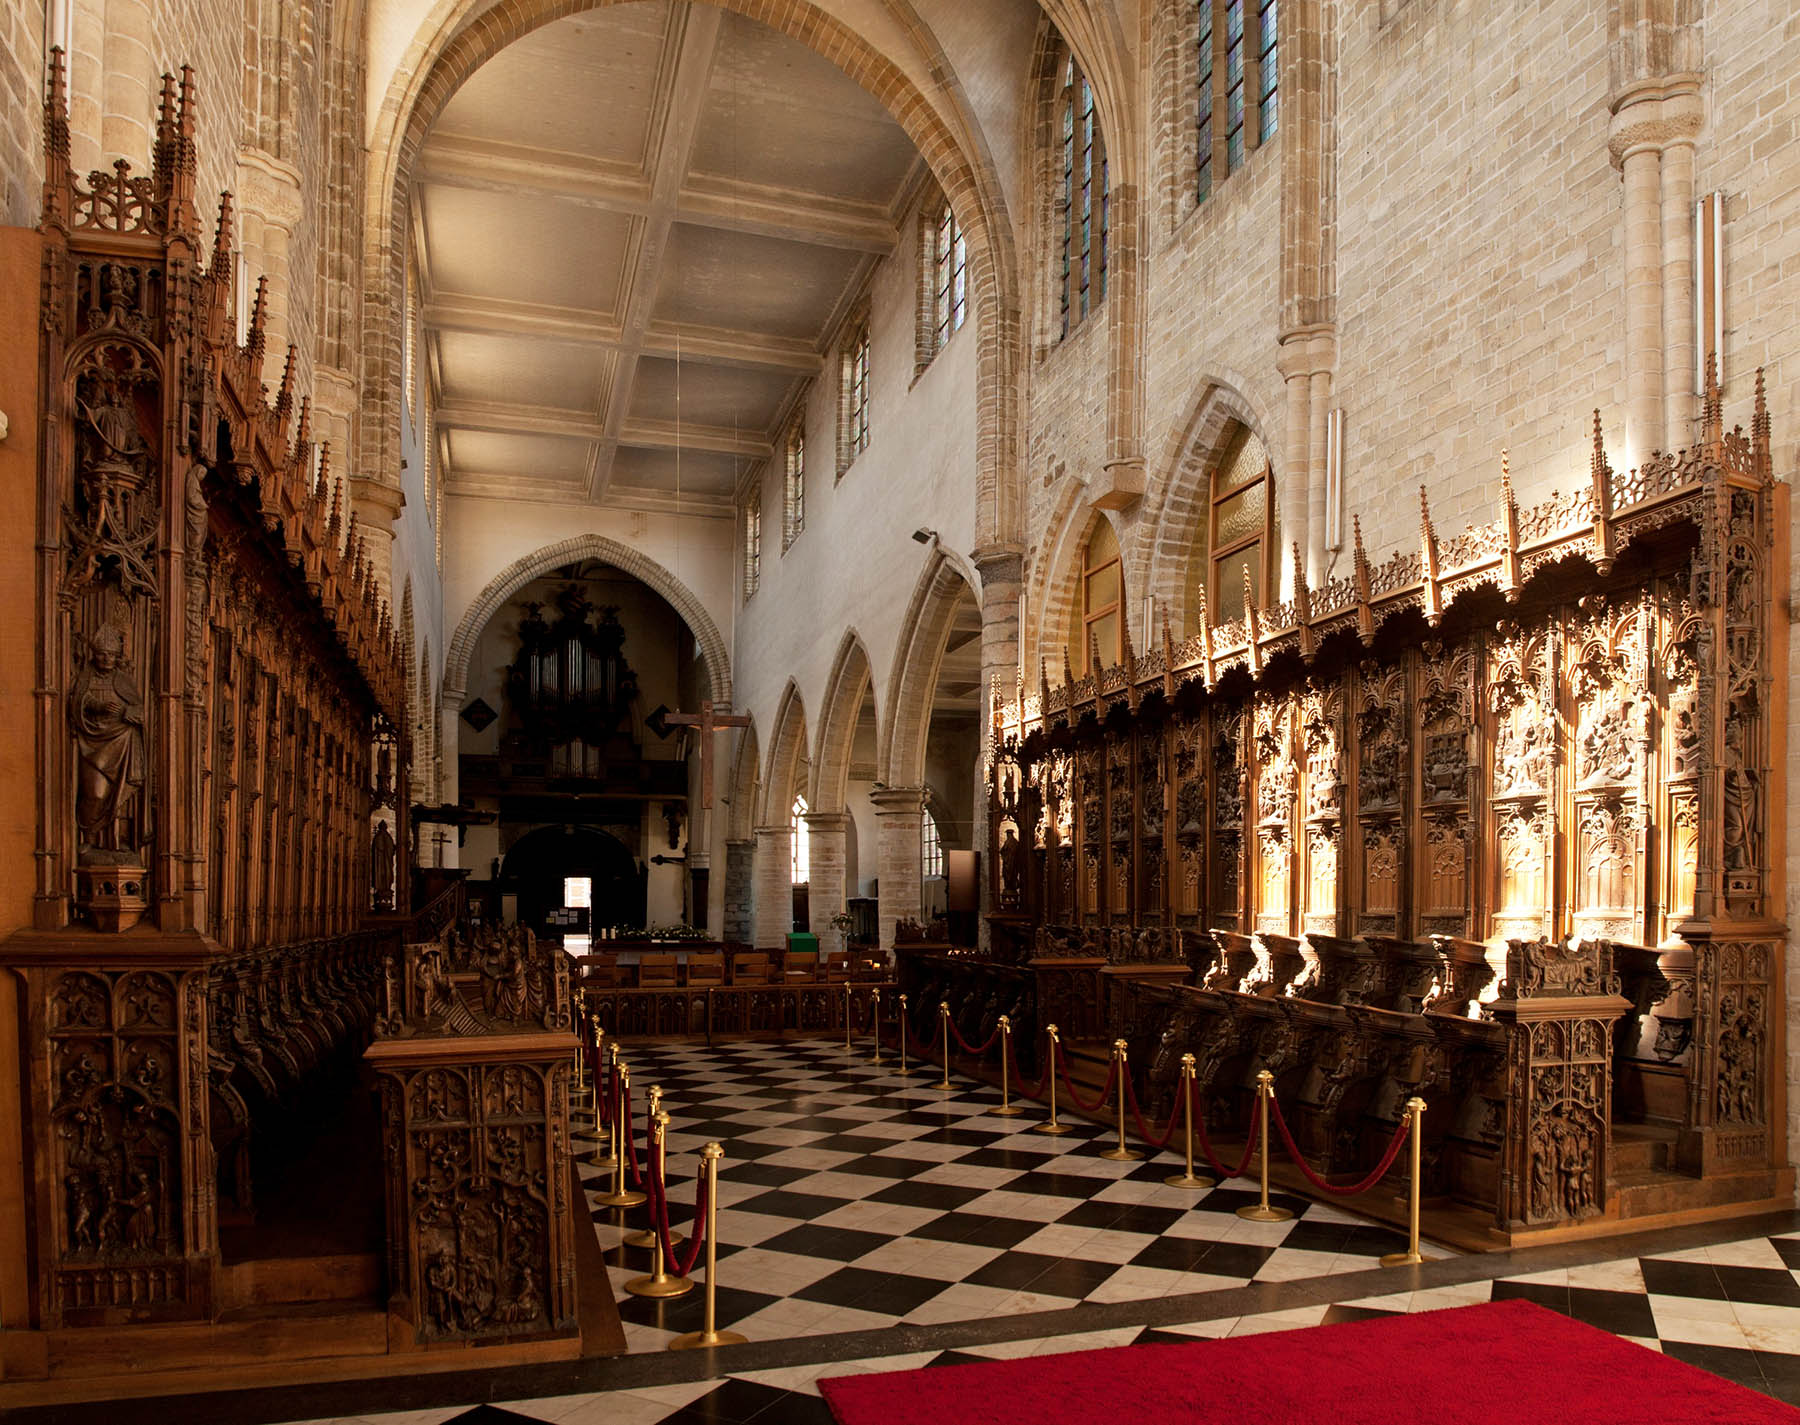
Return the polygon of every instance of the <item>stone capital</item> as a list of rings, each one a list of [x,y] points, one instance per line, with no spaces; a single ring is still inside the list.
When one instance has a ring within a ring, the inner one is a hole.
[[[758,839],[771,839],[777,836],[784,838],[789,836],[791,828],[785,824],[766,825],[753,828],[754,836]]]
[[[394,534],[394,524],[405,504],[404,494],[398,486],[368,476],[353,476],[349,481],[352,507],[364,528],[385,531],[391,539]]]
[[[303,213],[300,172],[297,168],[260,148],[247,146],[238,151],[236,202],[237,213],[255,215],[267,223],[292,234]]]
[[[869,796],[879,815],[917,814],[923,811],[925,798],[923,787],[883,788],[872,790]]]
[[[1608,153],[1614,165],[1622,168],[1626,158],[1643,151],[1659,152],[1673,145],[1694,142],[1705,116],[1698,75],[1687,74],[1637,82],[1612,95],[1608,135]]]
[[[808,812],[803,814],[802,819],[806,824],[809,833],[843,834],[848,826],[850,818],[845,812]]]
[[[990,585],[1010,583],[1017,584],[1023,582],[1024,564],[1024,551],[1020,545],[989,544],[977,548],[971,555],[985,591]]]
[[[1129,510],[1143,498],[1146,485],[1146,461],[1140,454],[1106,462],[1102,467],[1101,479],[1090,486],[1093,504],[1098,508],[1117,511]]]
[[[1323,323],[1291,328],[1278,336],[1279,349],[1276,363],[1277,369],[1284,379],[1308,378],[1315,374],[1334,370],[1337,357],[1336,324]]]

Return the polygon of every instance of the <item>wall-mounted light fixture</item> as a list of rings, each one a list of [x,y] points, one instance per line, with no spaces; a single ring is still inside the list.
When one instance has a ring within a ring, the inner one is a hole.
[[[911,537],[914,541],[922,545],[936,542],[939,538],[937,531],[921,527],[914,530]]]

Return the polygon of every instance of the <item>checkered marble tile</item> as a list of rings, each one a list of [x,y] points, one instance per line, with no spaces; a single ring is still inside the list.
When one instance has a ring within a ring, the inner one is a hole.
[[[362,1417],[373,1425],[696,1425],[700,1422],[753,1422],[757,1425],[828,1425],[832,1418],[817,1389],[822,1378],[1156,1342],[1182,1342],[1285,1330],[1524,1297],[1783,1400],[1800,1405],[1800,1233],[1653,1257],[1630,1258],[1574,1268],[1193,1323],[1075,1332],[1058,1336],[754,1371],[678,1386],[516,1402],[464,1411],[429,1411]],[[964,1283],[947,1289],[959,1309],[985,1310],[998,1299]]]
[[[871,1064],[867,1050],[817,1041],[791,1044],[661,1045],[629,1052],[639,1120],[651,1084],[663,1089],[675,1222],[686,1217],[701,1146],[720,1141],[719,1324],[762,1340],[908,1323],[937,1323],[1319,1276],[1370,1267],[1380,1254],[1404,1246],[1397,1234],[1330,1207],[1276,1194],[1296,1217],[1274,1224],[1247,1223],[1234,1212],[1255,1197],[1244,1182],[1199,1193],[1166,1187],[1162,1180],[1180,1166],[1171,1154],[1124,1163],[1099,1156],[1114,1140],[1101,1126],[1070,1119],[1072,1134],[1058,1138],[1029,1131],[1042,1114],[998,1117],[999,1092],[963,1079],[949,1094],[935,1087],[936,1070],[901,1078],[892,1063]],[[623,1282],[648,1270],[648,1251],[619,1245],[641,1225],[642,1213],[593,1206],[631,1350],[660,1350],[673,1335],[700,1326],[701,1294],[658,1303],[624,1294]]]
[[[1774,1396],[1800,1405],[1800,1233],[1233,1317],[1097,1330],[986,1345],[973,1341],[973,1323],[1088,1304],[1137,1302],[1363,1270],[1403,1244],[1395,1234],[1336,1207],[1275,1194],[1296,1216],[1282,1223],[1247,1222],[1234,1209],[1255,1199],[1245,1181],[1194,1194],[1164,1186],[1171,1156],[1118,1164],[1097,1156],[1113,1141],[1107,1130],[1076,1120],[1061,1139],[1028,1131],[1041,1116],[996,1118],[999,1093],[963,1080],[950,1095],[935,1089],[936,1071],[905,1078],[827,1043],[640,1048],[630,1055],[641,1114],[645,1088],[659,1083],[671,1120],[669,1172],[676,1230],[685,1235],[700,1147],[722,1143],[718,1322],[760,1343],[896,1325],[971,1327],[969,1343],[944,1349],[756,1370],[676,1385],[359,1417],[333,1425],[670,1425],[723,1421],[760,1425],[826,1425],[832,1418],[817,1389],[820,1378],[1121,1345],[1250,1334],[1523,1297]],[[620,1245],[642,1222],[642,1208],[623,1214],[595,1205],[592,1210],[632,1352],[661,1352],[672,1336],[701,1326],[702,1290],[659,1304],[624,1293],[623,1282],[648,1270],[648,1252]]]

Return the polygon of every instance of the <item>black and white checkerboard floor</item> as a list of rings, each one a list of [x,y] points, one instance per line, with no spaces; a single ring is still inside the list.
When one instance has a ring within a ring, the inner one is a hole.
[[[874,1328],[932,1328],[933,1350],[909,1350],[919,1332],[894,1331],[896,1354],[742,1370],[721,1378],[469,1407],[358,1416],[387,1425],[506,1425],[517,1420],[565,1425],[830,1421],[815,1384],[823,1376],[1163,1340],[1243,1334],[1522,1296],[1800,1405],[1800,1232],[1506,1276],[1500,1258],[1494,1274],[1449,1285],[1327,1301],[1298,1284],[1278,1309],[1235,1314],[1200,1307],[1173,1321],[1151,1304],[1166,1296],[1232,1292],[1254,1282],[1297,1284],[1375,1268],[1378,1255],[1404,1245],[1396,1235],[1336,1209],[1277,1194],[1295,1219],[1271,1224],[1240,1220],[1233,1209],[1254,1198],[1241,1184],[1197,1193],[1164,1186],[1172,1158],[1120,1163],[1100,1157],[1111,1136],[1080,1119],[1062,1139],[1029,1131],[1042,1116],[996,1118],[999,1093],[961,1080],[950,1094],[936,1089],[936,1071],[903,1078],[836,1044],[642,1047],[630,1055],[640,1116],[646,1087],[660,1084],[671,1119],[669,1173],[678,1228],[690,1202],[698,1148],[711,1139],[724,1144],[719,1223],[719,1323],[764,1344]],[[622,1282],[647,1270],[647,1252],[620,1245],[637,1223],[599,1206],[593,1210],[632,1352],[660,1352],[672,1335],[701,1326],[702,1292],[662,1303],[626,1295]],[[1053,1311],[1054,1333],[1020,1340],[957,1342],[956,1324]],[[1094,1326],[1082,1318],[1101,1303],[1142,1303],[1148,1324]]]

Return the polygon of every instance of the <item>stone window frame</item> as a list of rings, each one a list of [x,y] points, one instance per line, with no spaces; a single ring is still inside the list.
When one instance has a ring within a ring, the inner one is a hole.
[[[920,874],[922,879],[946,876],[945,851],[941,828],[928,799],[921,811],[920,826]]]
[[[741,524],[741,535],[744,565],[742,595],[745,602],[755,595],[760,584],[761,535],[761,489],[753,486],[744,500]]]
[[[1105,514],[1097,516],[1081,543],[1078,555],[1076,595],[1080,621],[1081,640],[1077,665],[1096,677],[1102,668],[1118,665],[1123,659],[1127,611],[1123,543]],[[1095,625],[1111,617],[1113,633],[1100,649],[1101,667],[1092,667],[1091,658],[1096,636]],[[1091,602],[1095,580],[1113,570],[1114,593],[1110,601]],[[1094,563],[1093,543],[1103,527],[1111,537],[1113,547],[1110,556]]]
[[[871,408],[872,341],[870,314],[867,299],[846,323],[838,345],[839,364],[836,474],[841,479],[859,455],[868,448],[872,437]]]
[[[1054,340],[1066,340],[1105,304],[1110,246],[1110,179],[1105,136],[1093,85],[1062,35],[1052,29],[1045,104],[1047,127],[1044,138],[1048,153],[1049,200],[1047,246],[1057,307],[1053,315]],[[1079,177],[1083,222],[1078,239],[1075,218]]]
[[[1295,0],[1168,0],[1159,11],[1161,36],[1158,69],[1163,78],[1161,133],[1171,226],[1217,197],[1230,178],[1250,165],[1258,151],[1270,144],[1280,133],[1280,93],[1281,11]],[[1230,115],[1232,87],[1224,82],[1230,70],[1231,18],[1234,12],[1242,18],[1240,146],[1234,161]],[[1210,92],[1202,59],[1202,41],[1210,36]]]
[[[1206,583],[1213,622],[1221,624],[1243,616],[1241,582],[1229,590],[1219,573],[1221,564],[1253,547],[1260,547],[1255,591],[1259,606],[1268,603],[1275,575],[1277,507],[1273,466],[1266,445],[1251,427],[1239,423],[1209,475],[1206,517]],[[1222,547],[1218,530],[1221,508],[1261,484],[1264,492],[1263,517],[1256,533],[1240,535]],[[1235,473],[1254,470],[1233,480]]]
[[[782,440],[782,469],[783,515],[782,552],[786,553],[805,528],[805,470],[806,450],[803,400],[787,425]]]
[[[966,233],[947,198],[939,191],[921,205],[917,217],[919,251],[916,306],[915,381],[966,324],[969,304]]]
[[[789,817],[790,843],[790,884],[796,886],[809,884],[810,870],[810,850],[807,817],[811,808],[803,792],[797,792],[790,806]]]

